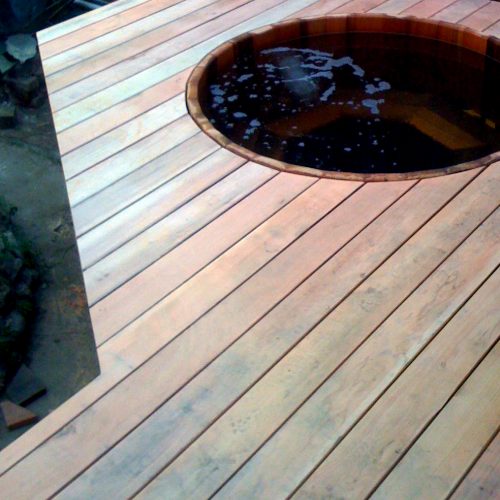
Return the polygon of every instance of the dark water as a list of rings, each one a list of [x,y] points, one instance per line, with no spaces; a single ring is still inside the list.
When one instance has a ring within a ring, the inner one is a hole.
[[[301,39],[251,55],[241,55],[227,72],[216,75],[208,84],[203,104],[204,111],[216,128],[236,143],[258,153],[290,163],[327,170],[340,170],[354,172],[401,172],[438,168],[476,159],[500,149],[500,64],[496,61],[445,43],[399,35],[344,34]]]

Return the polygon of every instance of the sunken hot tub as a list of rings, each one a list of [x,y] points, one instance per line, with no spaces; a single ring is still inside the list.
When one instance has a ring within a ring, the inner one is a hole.
[[[191,116],[206,133],[225,148],[249,159],[276,169],[324,177],[371,180],[389,180],[427,177],[460,171],[488,164],[500,158],[500,40],[446,23],[410,18],[398,18],[382,15],[350,15],[294,20],[266,27],[243,35],[221,46],[207,56],[193,71],[187,84],[187,104]]]

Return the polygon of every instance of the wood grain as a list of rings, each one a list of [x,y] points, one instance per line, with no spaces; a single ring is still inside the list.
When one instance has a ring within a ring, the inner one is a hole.
[[[449,402],[380,486],[373,495],[374,499],[384,499],[396,496],[418,498],[443,497],[451,493],[470,463],[475,460],[498,429],[500,392],[498,381],[498,368],[500,360],[500,345],[498,342],[486,358]]]
[[[331,482],[347,497],[363,496],[379,485],[378,496],[481,498],[496,494],[498,399],[492,352],[476,367],[498,334],[494,307],[498,302],[498,213],[500,164],[427,180],[368,184],[283,173],[244,160],[207,137],[183,110],[185,84],[195,64],[234,37],[289,18],[370,11],[416,15],[468,25],[489,34],[499,34],[497,4],[486,0],[209,0],[120,0],[38,34],[72,210],[83,262],[88,264],[86,279],[102,374],[0,453],[0,488],[5,498],[123,498],[136,494],[185,498],[209,495],[270,498],[287,496],[303,485],[300,496],[329,496]],[[457,40],[473,40],[461,27]],[[352,24],[365,29],[358,17]]]

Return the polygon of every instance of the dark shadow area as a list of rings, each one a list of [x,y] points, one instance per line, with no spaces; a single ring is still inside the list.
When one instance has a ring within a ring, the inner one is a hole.
[[[22,361],[47,391],[39,391],[31,401],[18,403],[42,419],[95,378],[99,372],[99,367],[64,178],[40,61],[38,55],[23,63],[18,62],[0,76],[0,101],[15,106],[15,115],[0,123],[0,195],[4,220],[10,219],[9,223],[4,225],[3,230],[12,235],[33,262],[36,269],[36,285],[32,286],[33,311],[25,317],[25,329],[12,347],[16,351],[7,368],[5,383],[0,383],[0,400],[8,399],[15,402],[16,395],[12,393],[12,380]],[[29,428],[25,426],[9,431],[4,420],[0,418],[0,450]],[[5,317],[10,316],[20,297],[12,292],[5,306]],[[12,322],[0,319],[0,341],[10,333]],[[18,271],[9,263],[4,269],[13,276]],[[30,81],[29,91],[22,92],[22,81]],[[80,13],[79,9],[65,12],[64,17]],[[13,259],[24,260],[14,250]],[[14,216],[4,215],[10,211]]]

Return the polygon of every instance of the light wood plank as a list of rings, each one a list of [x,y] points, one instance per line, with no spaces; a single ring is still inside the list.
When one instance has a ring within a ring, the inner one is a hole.
[[[231,23],[245,22],[263,10],[268,9],[280,4],[284,0],[253,0],[253,2],[244,4],[238,8],[221,16],[213,18],[209,11],[206,16],[209,20],[198,27],[184,32],[182,28],[184,23],[180,22],[175,22],[176,28],[172,30],[166,29],[159,34],[167,40],[128,58],[122,58],[121,52],[113,52],[119,55],[119,62],[108,68],[52,94],[51,102],[55,111],[64,114],[64,108],[106,89],[112,91],[114,85],[149,69],[181,53],[194,47],[202,41],[212,38],[224,32]],[[174,39],[170,37],[171,30],[175,33],[179,28],[180,32]],[[231,6],[225,2],[221,6],[222,11],[226,11],[226,5]],[[193,18],[189,17],[186,23],[191,23]],[[242,0],[231,0],[231,2],[239,2]]]
[[[349,0],[320,0],[302,9],[297,12],[293,13],[290,17],[296,18],[301,17],[312,17],[326,15],[330,13],[333,9],[342,5],[349,3]]]
[[[100,376],[89,384],[79,393],[49,415],[35,427],[19,438],[0,454],[0,470],[4,472],[11,467],[38,445],[42,444],[46,439],[57,432],[64,424],[69,422],[77,416],[86,408],[90,406],[130,372],[131,367],[125,363],[121,362],[119,357],[109,353],[101,352],[99,356],[101,364],[107,364],[107,371],[102,371]],[[196,233],[193,237],[195,245],[191,251],[197,250],[196,243],[207,244],[211,242],[210,236],[217,235],[222,241],[231,242],[222,237],[219,230],[224,226],[216,223],[220,220],[222,225],[227,221],[237,221],[241,217],[244,223],[242,229],[249,227],[245,220],[249,209],[253,204],[253,197],[247,197],[235,207],[241,206],[241,210],[235,210],[233,219],[225,219],[226,214],[212,222],[215,233],[209,232],[206,239],[197,237],[204,232]],[[330,188],[324,185],[320,191],[313,192],[311,211],[316,217],[321,216],[322,199],[327,203],[327,207],[331,206],[334,194]],[[274,179],[269,182],[270,188],[280,196],[286,196],[276,185]],[[257,193],[272,196],[265,184]],[[182,244],[176,250],[182,251]],[[286,176],[290,178],[297,178],[297,176]],[[260,197],[256,199],[256,203],[260,202]],[[276,176],[283,179],[283,174]],[[136,299],[143,294],[138,293]],[[179,264],[173,259],[172,263]],[[234,286],[239,285],[236,280]],[[210,303],[205,307],[210,308]],[[228,232],[230,238],[232,233]]]
[[[204,226],[213,220],[255,189],[278,173],[256,164],[247,164],[202,193],[191,201],[144,231],[117,249],[110,255],[105,257],[84,272],[84,279],[87,290],[87,297],[90,306],[140,272]],[[82,261],[87,258],[82,254]]]
[[[255,496],[283,497],[292,493],[313,470],[329,451],[347,432],[433,337],[498,264],[498,253],[495,247],[498,243],[500,211],[479,228],[420,288],[409,297],[397,311],[377,329],[310,398],[246,463],[218,493],[217,498],[249,498]],[[161,483],[157,479],[144,492],[144,497],[161,497]],[[279,471],[270,465],[280,463]]]
[[[282,302],[174,397],[144,423],[64,492],[67,497],[84,495],[92,486],[107,495],[128,496],[153,477],[165,466],[247,389],[253,385],[274,363],[290,349],[339,301],[374,269],[451,196],[454,190],[459,190],[472,176],[468,173],[456,177],[445,193],[435,189],[437,183],[432,180],[421,183],[406,194]],[[218,461],[213,455],[219,456],[225,445],[218,440],[221,435],[228,436],[243,429],[246,418],[241,412],[238,418],[227,419],[227,414],[222,417],[226,425],[219,422],[209,429],[189,451],[192,460],[187,461],[185,453],[172,467],[171,476],[175,478],[176,489],[167,496],[174,498],[180,491],[184,497],[196,496],[203,497],[210,494],[209,484],[213,482],[230,466],[236,466],[236,455],[234,447]],[[380,307],[371,309],[371,321],[376,325],[394,306],[390,302],[400,300],[401,288],[416,286],[432,265],[432,259],[427,263],[420,260],[418,268],[419,276],[402,275],[400,282],[394,285],[391,296],[382,301]],[[293,402],[301,399],[305,382],[297,380],[283,401],[273,407],[274,413],[285,413]],[[395,217],[399,217],[397,230],[386,232]],[[316,367],[313,376],[303,376],[308,382],[321,371]],[[442,253],[434,252],[433,259],[442,259]],[[326,356],[331,357],[333,352],[322,348]],[[413,211],[406,207],[414,207],[418,202],[419,210]],[[200,453],[201,441],[207,453]],[[349,266],[353,259],[357,262],[355,268]],[[143,450],[138,461],[137,449]]]
[[[500,316],[496,313],[498,309],[500,282],[500,271],[497,271],[452,319],[432,342],[415,360],[326,459],[294,496],[301,499],[333,497],[338,498],[360,498],[368,496],[388,471],[392,468],[434,417],[445,405],[450,395],[456,391],[498,339],[500,330]],[[410,493],[399,498],[414,498]],[[425,498],[438,498],[432,494]],[[395,498],[391,495],[384,498]]]
[[[348,2],[340,7],[331,12],[333,14],[343,14],[361,12],[367,12],[385,3],[388,0],[353,0]]]
[[[95,194],[72,208],[73,224],[77,235],[85,233],[91,229],[119,212],[179,175],[219,149],[218,145],[201,132],[189,139]]]
[[[470,15],[461,20],[460,22],[468,27],[479,31],[484,30],[488,28],[500,19],[500,3],[496,2],[490,2],[483,7],[482,7]]]
[[[435,226],[423,229],[358,288],[306,337],[233,407],[228,410],[197,442],[155,480],[163,493],[175,497],[181,490],[187,495],[210,496],[288,415],[293,412],[324,378],[354,350],[446,256],[477,224],[482,210],[472,211],[470,220],[466,221],[457,217],[456,208],[465,199],[458,197],[445,214],[436,216]],[[271,358],[274,349],[282,349],[283,353],[311,328],[345,291],[344,286],[356,286],[356,281],[365,279],[400,244],[430,216],[451,193],[436,193],[434,181],[427,181],[416,186],[338,254],[320,275],[307,281],[227,352],[207,372],[208,381],[200,387],[200,392],[210,391],[212,403],[216,397],[224,398],[225,394],[209,384],[221,379],[221,373],[233,373],[231,383],[241,377],[249,387],[255,380],[246,380],[247,370],[257,369],[260,356],[271,368],[276,360]],[[202,413],[210,411],[205,400],[184,399],[190,395],[197,396],[194,382],[175,399],[184,407],[192,408],[196,417],[195,427],[200,419],[198,405],[203,405]],[[165,464],[169,463],[169,450],[175,451],[175,438],[166,436],[166,442],[157,449]],[[178,414],[172,402],[150,419],[162,423],[160,418]],[[228,385],[220,388],[229,392],[228,403],[237,398]],[[398,217],[398,229],[387,233],[387,227],[394,226],[394,217]],[[479,197],[487,181],[474,186]],[[153,472],[162,463],[153,455]],[[415,210],[416,200],[425,200],[417,214]],[[409,259],[416,259],[416,267],[407,268]],[[156,445],[151,444],[148,453],[153,454]],[[318,316],[309,318],[318,306]],[[456,190],[460,185],[460,179],[456,179]],[[138,436],[146,439],[145,434],[138,432]],[[113,452],[109,459],[118,459]],[[208,414],[209,421],[216,416]],[[356,268],[350,267],[355,260]]]
[[[498,385],[500,360],[500,343],[497,343],[490,353],[459,390],[375,492],[372,498],[378,500],[397,497],[418,499],[443,498],[450,494],[472,461],[476,459],[492,436],[497,432],[500,420],[500,383]]]
[[[92,118],[63,131],[57,137],[60,153],[63,155],[92,140],[95,139],[109,131],[171,99],[184,91],[185,85],[191,69],[189,68],[164,81],[127,100],[100,113]]]
[[[198,133],[199,129],[189,116],[184,116],[179,119],[114,155],[77,176],[67,181],[67,186],[70,204],[73,206],[89,198],[108,186],[130,174],[150,162],[159,158]]]
[[[92,307],[91,312],[97,344],[101,345],[106,340],[157,303],[198,271],[278,212],[298,195],[318,180],[313,178],[286,174],[280,174],[245,198],[173,250]],[[317,196],[321,191],[313,191],[312,196]],[[147,287],[148,294],[141,293]],[[302,204],[303,199],[297,201]]]
[[[452,500],[463,500],[467,499],[484,500],[488,499],[493,500],[497,497],[500,490],[500,434],[497,435],[492,442],[467,474],[451,497]]]
[[[215,185],[244,164],[246,160],[224,149],[219,149],[182,174],[161,186],[86,233],[80,236],[78,240],[78,246],[81,257],[81,265],[84,271],[96,264],[105,257],[110,256],[113,252],[187,203],[203,192]],[[112,277],[108,276],[107,281],[113,281]]]
[[[416,4],[419,3],[419,0],[388,0],[388,1],[370,10],[370,12],[375,13],[380,13],[393,14],[401,12],[407,9]]]
[[[498,38],[500,38],[500,21],[497,22],[484,31],[485,34],[496,36]]]
[[[111,88],[96,93],[54,114],[55,125],[58,132],[70,127],[120,102],[124,101],[150,87],[195,64],[209,52],[224,42],[244,32],[249,31],[267,24],[275,22],[312,3],[315,0],[289,0],[272,8],[222,32],[218,35],[202,42],[129,78],[116,84]],[[259,8],[266,8],[264,2],[259,2]]]
[[[121,16],[114,16],[111,20],[115,26],[114,30],[98,24],[91,25],[93,29],[82,30],[67,37],[63,37],[41,47],[41,54],[44,60],[44,67],[47,76],[76,65],[84,66],[89,58],[106,51],[111,47],[122,46],[144,34],[174,22],[182,23],[182,17],[192,13],[213,3],[218,0],[160,0],[156,2],[150,2],[139,9],[129,10]],[[51,92],[55,89],[49,86]],[[128,56],[125,52],[124,59]]]
[[[70,152],[61,157],[65,178],[69,179],[116,154],[175,121],[187,113],[184,95],[179,95],[124,124]]]
[[[446,21],[451,22],[458,22],[465,17],[470,15],[477,10],[483,6],[488,4],[490,0],[457,0],[453,4],[434,15],[433,19]]]
[[[453,4],[455,0],[422,0],[418,3],[413,5],[401,13],[408,15],[412,15],[424,18],[430,17]]]
[[[85,49],[94,42],[104,39],[114,40],[117,34],[127,32],[133,32],[136,37],[138,21],[142,20],[145,30],[153,20],[157,17],[159,11],[182,10],[184,5],[189,4],[189,0],[159,0],[155,2],[148,2],[94,23],[83,30],[81,29],[59,37],[40,46],[40,52],[43,59],[49,64],[54,60],[64,59],[66,54],[76,54],[76,58],[73,63],[81,61],[85,56]],[[77,54],[81,46],[82,52],[79,58]],[[71,59],[67,58],[67,64],[71,64]],[[117,40],[121,40],[118,36]]]
[[[45,29],[37,33],[37,36],[40,44],[45,44],[57,38],[64,36],[69,33],[85,28],[99,21],[119,14],[127,10],[149,2],[149,0],[120,0],[120,2],[113,3],[105,7],[95,10],[87,12],[81,15]]]
[[[141,59],[148,56],[148,51],[153,50],[166,42],[202,25],[249,2],[249,0],[216,0],[191,1],[193,9],[200,9],[191,15],[176,19],[176,13],[171,12],[176,6],[161,13],[155,23],[157,27],[152,30],[144,29],[143,23],[139,23],[136,33],[123,30],[117,34],[113,33],[95,41],[85,50],[79,47],[74,49],[74,54],[65,53],[60,56],[44,61],[44,67],[47,78],[47,87],[53,96],[54,110],[61,109],[75,101],[73,94],[81,99],[89,94],[83,94],[83,87],[95,86],[94,92],[106,87],[98,85],[99,76],[94,77],[91,83],[84,80],[98,73],[108,69],[108,74],[116,70],[121,63],[134,58]],[[177,52],[183,48],[180,38]],[[60,91],[71,85],[71,89]],[[117,76],[113,81],[119,81]],[[111,39],[112,34],[116,40]],[[204,4],[209,4],[204,9]]]

